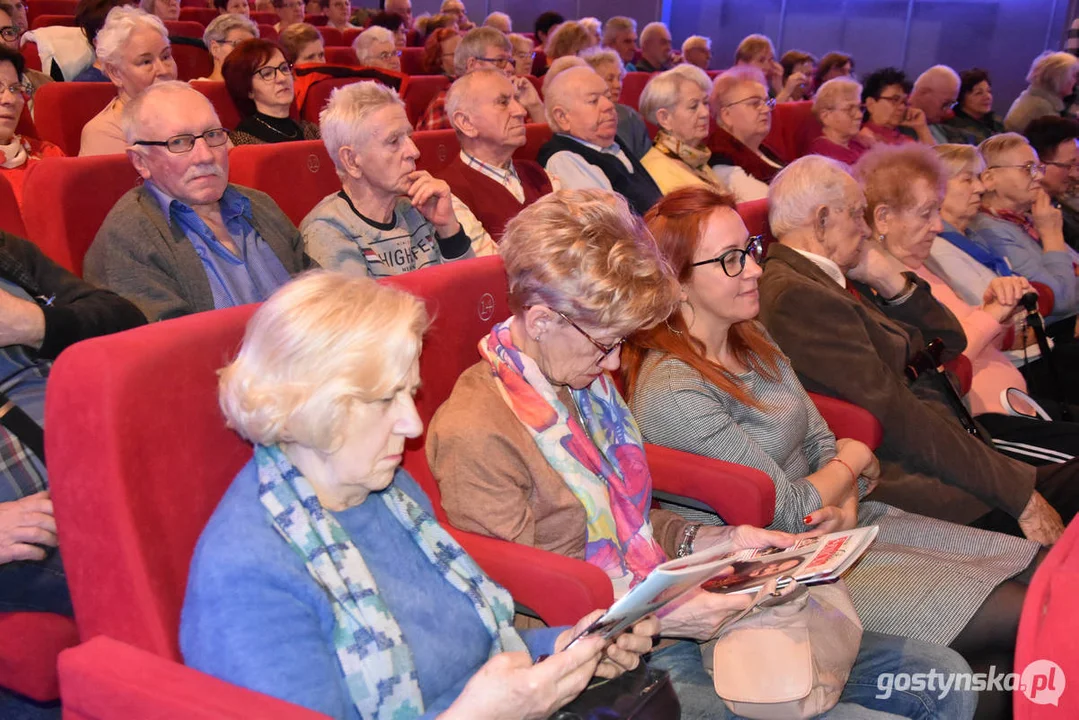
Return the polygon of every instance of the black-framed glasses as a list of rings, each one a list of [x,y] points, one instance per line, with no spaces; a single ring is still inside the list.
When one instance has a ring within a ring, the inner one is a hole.
[[[203,139],[209,147],[218,147],[225,144],[228,140],[228,135],[225,129],[220,127],[207,130],[198,135],[192,134],[182,134],[171,137],[163,141],[149,141],[137,140],[132,144],[136,145],[165,147],[171,154],[183,154],[191,151],[199,138]]]
[[[28,83],[15,83],[7,86],[0,85],[0,97],[2,97],[5,91],[11,92],[15,96],[21,97],[25,100],[29,100],[33,93],[34,87]]]
[[[1067,162],[1045,161],[1044,165],[1057,167],[1069,172],[1075,169],[1079,168],[1079,160],[1075,161]]]
[[[292,71],[292,67],[287,61],[277,66],[265,66],[256,70],[254,74],[258,76],[264,81],[273,81],[276,77],[277,73],[281,73],[284,76],[289,76]]]
[[[514,59],[511,57],[499,57],[495,58],[483,57],[477,57],[476,60],[492,64],[504,68],[511,67],[515,65]]]
[[[756,96],[746,98],[726,104],[722,107],[729,107],[741,104],[747,104],[752,109],[759,112],[765,107],[772,111],[775,107],[777,101],[773,98],[764,98]]]
[[[759,263],[763,254],[763,235],[758,235],[749,237],[746,248],[733,248],[726,251],[714,258],[697,262],[691,264],[692,268],[718,262],[727,276],[733,278],[741,274],[744,270],[747,256],[753,257],[754,261]]]
[[[615,343],[611,345],[606,345],[599,342],[572,320],[560,311],[555,310],[556,313],[579,332],[598,350],[602,353],[604,359],[608,357],[617,350],[619,350],[625,342],[625,338],[620,339]]]
[[[1005,169],[1010,168],[1023,169],[1032,177],[1036,177],[1045,173],[1046,167],[1046,163],[1034,162],[1029,162],[1021,165],[1006,165],[988,166],[987,169]]]
[[[5,26],[0,28],[0,38],[9,42],[16,40],[20,34],[19,28],[15,26]]]
[[[882,96],[876,99],[879,101],[886,101],[898,105],[910,106],[909,96],[900,95],[898,96]]]

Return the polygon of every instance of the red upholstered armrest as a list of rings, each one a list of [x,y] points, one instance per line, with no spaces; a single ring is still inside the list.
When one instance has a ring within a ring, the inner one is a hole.
[[[79,639],[74,621],[70,618],[51,613],[37,612],[10,612],[0,614],[0,686],[42,702],[54,701],[60,697],[56,666],[58,653],[77,644]]]
[[[65,720],[128,720],[132,718],[152,718],[156,720],[205,720],[258,718],[262,720],[326,720],[327,716],[287,702],[231,684],[105,636],[99,636],[60,655],[59,668],[64,716]]]
[[[447,525],[449,531],[476,562],[497,582],[508,590],[516,602],[530,610],[550,626],[572,625],[592,610],[609,607],[613,602],[613,588],[610,580],[601,569],[586,562],[528,546],[488,537],[453,528]]]
[[[756,469],[692,454],[656,445],[644,443],[653,482],[653,489],[657,497],[715,512],[729,525],[748,524],[764,528],[772,522],[775,504],[775,490],[771,479],[764,473]]]
[[[1044,317],[1051,315],[1055,302],[1055,295],[1053,291],[1049,286],[1039,282],[1032,282],[1031,285],[1038,294],[1039,298],[1038,305],[1039,313]]]
[[[878,420],[868,411],[851,403],[835,398],[814,393],[808,393],[827,424],[837,438],[849,438],[861,441],[874,450],[880,445],[883,435],[883,430]]]
[[[972,385],[973,373],[972,365],[969,359],[964,355],[960,355],[944,365],[945,369],[949,371],[954,375],[958,382],[958,389],[960,396],[965,396],[969,392]]]

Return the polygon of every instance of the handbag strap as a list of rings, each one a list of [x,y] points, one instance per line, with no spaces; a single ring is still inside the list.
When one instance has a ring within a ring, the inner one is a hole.
[[[795,600],[807,592],[807,588],[792,578],[790,583],[782,589],[777,588],[777,584],[785,576],[779,576],[768,580],[758,591],[754,597],[752,603],[739,613],[733,616],[724,622],[713,636],[713,639],[750,614],[763,608],[771,607]]]
[[[24,446],[35,454],[43,465],[45,462],[45,447],[42,427],[5,394],[0,391],[0,423],[18,439]]]

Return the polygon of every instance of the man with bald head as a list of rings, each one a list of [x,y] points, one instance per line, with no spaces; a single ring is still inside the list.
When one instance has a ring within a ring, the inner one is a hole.
[[[126,153],[145,183],[127,192],[109,212],[85,258],[85,278],[132,301],[151,322],[208,310],[263,301],[293,275],[309,267],[300,233],[267,194],[228,184],[227,134],[209,100],[184,82],[173,81],[155,84],[125,106],[121,121],[128,145]]]
[[[909,97],[911,106],[923,110],[931,133],[937,143],[977,144],[972,135],[958,128],[943,123],[952,116],[952,109],[957,101],[961,82],[957,73],[950,67],[943,65],[936,65],[928,69],[917,78]]]
[[[436,175],[449,184],[456,210],[463,205],[482,223],[484,229],[496,243],[501,239],[506,223],[522,210],[561,185],[534,161],[512,159],[514,152],[526,143],[525,123],[529,115],[515,96],[516,88],[502,72],[491,69],[477,69],[456,80],[450,88],[446,103],[447,112],[461,148],[459,156]],[[465,212],[457,211],[458,217],[465,216]]]
[[[555,134],[540,150],[538,158],[550,174],[558,177],[563,187],[572,189],[599,188],[620,193],[637,213],[643,215],[662,195],[653,179],[617,136],[617,116],[606,81],[590,67],[571,67],[558,74],[545,88],[545,103],[548,123]]]

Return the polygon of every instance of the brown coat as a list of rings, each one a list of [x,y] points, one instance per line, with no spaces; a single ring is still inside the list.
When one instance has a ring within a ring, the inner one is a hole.
[[[943,340],[950,360],[963,350],[967,342],[957,319],[933,297],[922,279],[912,297],[900,306],[883,306],[868,287],[852,283],[861,292],[861,299],[844,290],[810,260],[777,242],[769,250],[760,286],[761,320],[788,357],[806,389],[852,402],[871,412],[883,425],[883,442],[877,453],[882,462],[882,482],[871,498],[914,512],[966,524],[997,507],[1018,518],[1034,490],[1035,467],[1005,457],[966,433],[940,391],[924,376],[911,385],[903,373],[908,359],[934,337]]]
[[[442,504],[453,527],[524,544],[583,560],[586,541],[586,510],[547,461],[528,432],[500,395],[488,363],[482,360],[461,374],[450,397],[437,411],[429,426],[426,442],[427,459],[441,490]],[[673,512],[653,509],[650,513],[654,536],[668,556],[674,556],[687,522]]]

